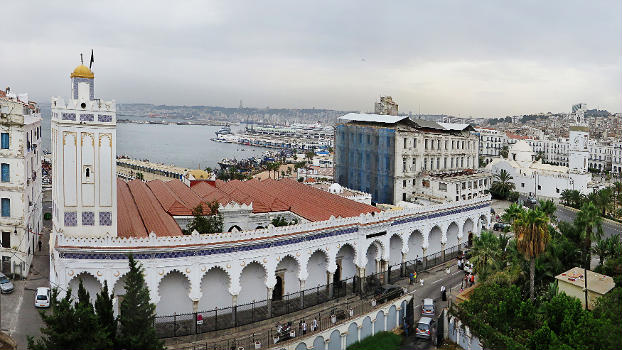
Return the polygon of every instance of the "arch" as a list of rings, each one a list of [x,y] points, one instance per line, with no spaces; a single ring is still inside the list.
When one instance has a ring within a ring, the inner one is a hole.
[[[212,310],[216,308],[221,308],[226,305],[230,305],[231,301],[232,301],[229,289],[231,282],[231,278],[227,272],[221,266],[214,266],[207,270],[202,277],[200,283],[200,288],[202,295],[198,305],[198,311],[205,311]]]
[[[255,228],[257,230],[266,228],[260,225]]]
[[[401,306],[399,312],[399,320],[400,324],[402,324],[405,317],[405,312],[407,307],[407,303],[404,299],[404,301],[402,301]]]
[[[339,330],[335,329],[330,335],[329,339],[330,339],[329,343],[328,344],[328,350],[341,350],[341,334]]]
[[[275,277],[281,277],[281,289],[284,294],[288,294],[298,292],[300,288],[299,276],[300,270],[300,265],[297,259],[292,256],[288,254],[281,259],[277,265],[275,269]],[[277,286],[273,289],[276,290]],[[277,279],[277,283],[279,282]]]
[[[339,270],[340,280],[346,280],[355,276],[356,272],[356,267],[355,263],[356,253],[355,248],[351,244],[347,243],[341,246],[338,251],[336,255],[336,261]]]
[[[325,285],[327,281],[327,276],[328,256],[326,252],[322,249],[318,249],[311,254],[308,259],[306,267],[308,275],[305,287],[308,288],[314,288],[320,286]]]
[[[477,230],[478,234],[481,230],[482,229],[488,229],[488,219],[486,215],[484,214],[482,214],[479,219],[479,222],[480,224]]]
[[[439,226],[434,226],[430,231],[429,235],[428,236],[428,246],[427,255],[430,255],[441,251],[441,247],[442,231]]]
[[[359,330],[357,324],[353,322],[349,325],[348,329],[348,333],[346,337],[346,347],[348,347],[358,341],[358,334]]]
[[[193,303],[189,296],[190,286],[190,282],[187,276],[177,270],[171,270],[170,272],[163,276],[158,285],[158,292],[160,296],[160,299],[156,306],[156,313],[159,315],[166,315],[186,313],[191,313],[193,310]]]
[[[373,243],[368,246],[366,253],[366,257],[367,261],[365,268],[365,275],[368,276],[375,274],[377,271],[377,262],[376,260],[380,258],[381,254],[375,240]]]
[[[68,287],[71,288],[73,301],[76,302],[78,301],[78,295],[79,283],[81,279],[85,290],[89,293],[89,298],[92,303],[95,301],[97,294],[102,290],[102,285],[96,277],[90,273],[85,271],[80,273],[72,278],[68,283]]]
[[[372,335],[372,323],[371,318],[368,316],[363,319],[362,326],[360,330],[360,339],[361,341],[366,338]]]
[[[392,330],[399,325],[397,322],[397,308],[393,304],[389,309],[387,317],[387,331],[391,331]]]
[[[376,314],[376,319],[374,323],[374,334],[376,334],[379,332],[385,331],[385,316],[384,312],[381,310]]]
[[[257,261],[252,261],[245,266],[241,272],[240,277],[240,291],[238,295],[238,305],[246,304],[253,301],[264,300],[266,297],[266,284],[265,284],[267,275],[265,267]]]
[[[447,230],[446,237],[445,247],[448,248],[458,245],[458,235],[460,230],[458,225],[456,222],[452,222],[449,226]]]
[[[296,347],[295,350],[307,350],[307,346],[305,342],[303,342],[299,343]]]
[[[321,336],[319,336],[315,338],[313,344],[313,350],[325,350],[325,343],[326,343],[323,337]]]
[[[472,219],[471,218],[467,218],[464,223],[463,226],[463,235],[468,235],[468,233],[473,231],[474,227],[474,224]]]
[[[235,225],[231,226],[228,230],[228,232],[238,232],[243,230],[237,225]]]
[[[403,244],[402,238],[398,234],[394,234],[390,239],[389,244],[389,265],[393,266],[401,263],[401,260]]]
[[[423,250],[424,238],[422,232],[418,230],[414,230],[410,235],[408,239],[408,246],[409,250],[407,256],[407,260],[411,261],[416,259],[417,257],[422,258],[423,256]]]

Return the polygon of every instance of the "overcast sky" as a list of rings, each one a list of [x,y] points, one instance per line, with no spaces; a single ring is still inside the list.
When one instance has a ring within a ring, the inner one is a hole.
[[[237,107],[241,98],[248,107],[309,107],[369,111],[380,94],[392,95],[403,112],[473,116],[500,116],[538,112],[568,111],[573,103],[582,102],[614,112],[622,112],[622,2],[618,0],[605,1],[463,1],[273,1],[82,1],[3,1],[2,32],[0,38],[0,87],[11,86],[15,92],[29,92],[32,100],[49,101],[50,96],[69,96],[69,74],[79,62],[79,54],[83,51],[87,64],[91,47],[95,53],[96,96],[126,102]]]

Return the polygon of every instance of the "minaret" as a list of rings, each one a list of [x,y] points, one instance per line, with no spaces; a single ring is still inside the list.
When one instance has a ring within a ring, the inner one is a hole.
[[[52,114],[51,127],[52,167],[53,233],[68,236],[97,237],[117,235],[116,151],[116,101],[104,101],[94,98],[94,74],[89,68],[81,64],[71,74],[71,98],[66,102],[61,98],[52,98],[51,103]]]
[[[588,169],[589,149],[588,150],[589,132],[588,126],[585,120],[584,113],[586,109],[586,104],[582,103],[572,105],[572,110],[570,115],[571,119],[571,123],[569,129],[569,143],[570,141],[568,158],[569,164],[569,171],[572,173],[587,173]]]

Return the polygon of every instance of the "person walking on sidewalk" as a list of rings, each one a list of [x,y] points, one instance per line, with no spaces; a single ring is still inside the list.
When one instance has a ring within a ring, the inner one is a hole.
[[[42,248],[42,241],[40,240],[39,239],[38,244],[39,252],[41,252]]]

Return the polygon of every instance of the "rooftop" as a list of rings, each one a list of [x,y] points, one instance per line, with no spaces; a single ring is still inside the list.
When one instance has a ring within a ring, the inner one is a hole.
[[[217,179],[213,186],[203,181],[189,187],[177,179],[168,181],[154,180],[147,182],[136,180],[126,182],[118,178],[117,182],[118,212],[117,228],[119,237],[146,237],[150,231],[159,236],[173,236],[183,234],[172,216],[190,216],[194,208],[201,204],[205,215],[209,214],[208,202],[216,201],[222,205],[233,203],[242,204],[252,204],[252,213],[260,213],[290,211],[310,221],[320,221],[327,220],[331,217],[353,217],[363,213],[380,212],[378,208],[358,202],[308,186],[291,179],[272,180],[274,179],[241,181],[237,180],[226,182]]]
[[[612,277],[604,275],[588,270],[587,271],[587,289],[602,295],[606,294],[610,290],[614,288],[615,284]],[[583,289],[585,285],[584,274],[584,269],[580,267],[575,267],[555,277],[557,280],[574,285],[579,288]]]

